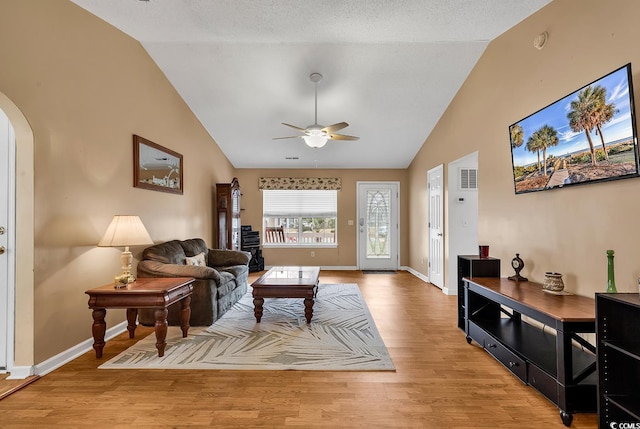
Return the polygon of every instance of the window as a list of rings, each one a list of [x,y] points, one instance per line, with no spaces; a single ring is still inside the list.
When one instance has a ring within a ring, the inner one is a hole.
[[[337,242],[336,226],[337,222],[337,191],[333,190],[263,190],[263,224],[264,228],[263,243],[267,245],[281,246],[335,246]]]

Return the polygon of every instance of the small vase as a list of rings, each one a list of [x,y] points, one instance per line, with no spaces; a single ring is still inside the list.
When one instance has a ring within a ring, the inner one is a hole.
[[[556,292],[561,292],[564,288],[564,284],[562,278],[562,274],[558,273],[550,272],[545,272],[545,278],[543,284],[543,289],[547,291]]]
[[[606,252],[608,260],[608,279],[606,293],[617,293],[615,282],[614,269],[614,250],[607,250]]]

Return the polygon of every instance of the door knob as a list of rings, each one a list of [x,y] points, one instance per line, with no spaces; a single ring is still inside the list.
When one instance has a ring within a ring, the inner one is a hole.
[[[5,248],[2,246],[0,246],[0,255],[5,253]]]

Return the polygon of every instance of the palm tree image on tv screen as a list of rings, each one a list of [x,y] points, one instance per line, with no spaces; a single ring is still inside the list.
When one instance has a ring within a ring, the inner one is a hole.
[[[509,127],[514,183],[516,194],[563,187],[568,185],[597,182],[638,176],[638,155],[630,65],[629,63],[514,124]]]

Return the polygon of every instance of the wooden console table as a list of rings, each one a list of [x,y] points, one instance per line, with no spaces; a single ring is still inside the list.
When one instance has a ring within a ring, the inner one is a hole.
[[[595,299],[569,294],[554,294],[543,291],[541,284],[530,282],[518,282],[496,277],[464,278],[465,288],[465,332],[469,343],[474,340],[522,381],[533,387],[558,406],[563,423],[570,427],[575,412],[597,412],[597,383],[595,347],[576,334],[595,332]]]
[[[107,308],[125,308],[127,315],[129,338],[134,338],[138,308],[155,308],[155,324],[156,346],[159,358],[163,356],[166,343],[168,307],[176,302],[181,301],[181,326],[183,337],[187,336],[191,311],[190,306],[194,278],[140,278],[123,288],[116,289],[113,283],[85,291],[89,296],[88,306],[92,311],[93,320],[92,331],[94,342],[93,347],[96,353],[96,358],[101,358],[105,343],[104,339],[106,330],[105,316]]]

